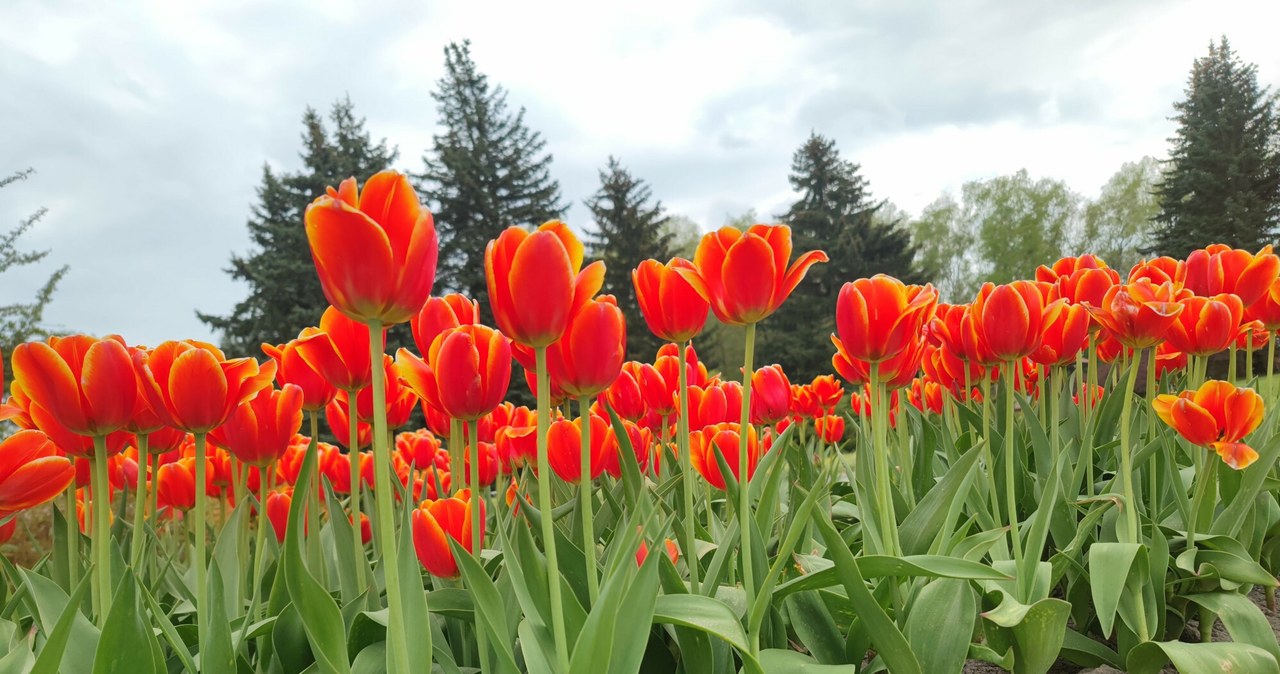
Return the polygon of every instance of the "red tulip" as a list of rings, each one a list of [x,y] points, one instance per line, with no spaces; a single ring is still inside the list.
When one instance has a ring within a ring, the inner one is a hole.
[[[323,314],[318,328],[305,328],[294,343],[302,359],[313,369],[318,372],[336,388],[349,392],[369,386],[372,380],[370,348],[370,330],[367,324],[352,320],[331,306]],[[382,334],[382,343],[385,350],[385,330]]]
[[[942,388],[937,382],[926,379],[916,378],[912,383],[908,393],[908,402],[922,412],[937,414],[941,414],[943,405]]]
[[[288,518],[292,500],[292,488],[284,487],[272,491],[268,494],[265,506],[265,512],[276,536],[278,542],[283,542],[287,531]]]
[[[719,452],[737,480],[741,483],[742,473],[739,461],[740,425],[736,423],[725,423],[707,427],[690,435],[690,458],[692,465],[712,487],[723,490],[726,483],[721,473],[715,453]],[[748,480],[753,476],[761,454],[754,427],[748,426],[748,459],[747,472]]]
[[[62,493],[72,482],[75,476],[75,469],[67,458],[59,456],[53,444],[44,433],[34,430],[22,430],[0,442],[0,519],[20,511],[46,503]]]
[[[275,346],[265,343],[261,345],[262,351],[276,363],[277,383],[282,387],[288,384],[296,385],[302,392],[302,410],[310,412],[319,412],[336,396],[336,389],[321,373],[304,359],[298,347],[299,338],[281,345]]]
[[[752,394],[750,404],[750,418],[752,424],[771,425],[788,416],[791,404],[791,385],[780,365],[775,364],[758,368],[752,374]]]
[[[878,376],[887,389],[891,390],[906,387],[920,370],[926,344],[921,339],[908,344],[907,348],[901,351],[891,358],[878,364]],[[832,335],[831,339],[837,350],[832,359],[833,367],[839,375],[853,385],[869,384],[870,380],[871,364],[857,359],[850,356],[838,338]]]
[[[1280,329],[1280,279],[1272,284],[1269,291],[1258,300],[1246,308],[1246,320],[1255,320],[1260,322],[1265,330],[1274,332]]]
[[[639,472],[643,474],[648,468],[650,456],[649,447],[652,441],[650,432],[625,419],[622,423],[630,447],[629,454],[636,461]],[[620,479],[622,474],[621,463],[624,452],[614,426],[610,424],[603,445],[603,455],[604,471],[616,479]]]
[[[840,341],[849,357],[872,363],[882,362],[896,356],[913,343],[919,341],[922,328],[932,317],[937,295],[931,286],[907,286],[890,276],[878,275],[869,279],[861,279],[844,285],[838,295],[836,307],[836,326]]]
[[[389,429],[394,430],[408,424],[419,398],[415,392],[401,383],[394,361],[389,355],[383,355],[384,377],[384,394],[386,403],[387,425]],[[372,424],[374,413],[372,387],[364,387],[357,392],[356,405],[357,416],[360,421]]]
[[[425,361],[403,348],[397,352],[396,369],[400,376],[427,404],[440,409],[453,418],[469,421],[478,419],[496,408],[506,395],[510,379],[511,349],[507,338],[493,329],[478,325],[466,325],[447,330],[435,339]]]
[[[1044,324],[1041,346],[1029,356],[1036,362],[1045,365],[1066,365],[1075,361],[1077,355],[1086,345],[1091,324],[1090,315],[1084,306],[1079,304],[1070,304],[1062,307],[1053,320]]]
[[[1266,246],[1255,255],[1245,250],[1231,248],[1222,244],[1212,244],[1206,248],[1194,251],[1187,257],[1183,286],[1199,297],[1207,297],[1228,293],[1237,295],[1244,306],[1248,307],[1261,300],[1280,275],[1280,259],[1272,251],[1272,246]]]
[[[1084,304],[1091,315],[1123,345],[1135,349],[1150,347],[1161,342],[1183,308],[1177,301],[1188,294],[1177,289],[1170,281],[1157,286],[1144,277],[1126,284],[1114,286],[1106,295],[1100,305]]]
[[[148,354],[139,351],[134,357],[134,365],[152,408],[166,420],[167,425],[194,433],[206,433],[225,422],[240,403],[250,399],[272,383],[275,373],[275,362],[269,362],[260,368],[257,362],[250,358],[226,360],[221,350],[209,344],[190,340],[182,342],[164,342]]]
[[[358,193],[355,178],[345,179],[337,189],[331,188],[307,207],[304,218],[307,238],[326,299],[348,317],[361,323],[399,324],[414,316],[427,300],[435,277],[438,249],[437,236],[431,213],[421,205],[406,176],[393,171],[382,171],[369,178]]]
[[[340,392],[336,398],[325,407],[325,417],[334,438],[344,447],[351,448],[350,429],[349,403],[345,392]],[[368,447],[371,443],[373,430],[371,423],[357,421],[356,448]]]
[[[644,261],[631,273],[638,303],[649,329],[661,339],[668,342],[685,343],[701,332],[706,322],[710,305],[676,270],[681,268],[696,272],[696,267],[688,260],[674,258],[665,264],[652,259]]]
[[[420,562],[431,575],[443,578],[456,578],[460,575],[453,552],[446,536],[455,540],[468,552],[474,552],[476,545],[483,545],[483,541],[474,541],[473,536],[471,494],[469,490],[461,490],[451,498],[424,501],[411,513],[412,531],[415,551]],[[484,504],[481,500],[480,507],[481,518],[480,529],[482,540],[484,533]]]
[[[186,511],[194,507],[196,499],[195,470],[195,458],[185,458],[177,461],[161,465],[156,479],[157,502],[160,507],[165,507]],[[207,471],[212,472],[211,466]]]
[[[18,345],[13,351],[12,362],[16,381],[33,403],[43,408],[61,425],[74,434],[89,436],[104,436],[125,426],[132,419],[138,393],[138,383],[127,348],[117,339],[99,340],[82,335],[62,338],[52,337],[47,343],[31,342]]]
[[[1060,301],[1045,303],[1045,290],[1037,283],[1028,281],[1015,281],[1009,284],[995,286],[989,283],[984,285],[972,307],[979,333],[979,337],[995,359],[1004,362],[1014,361],[1030,355],[1041,347],[1045,326],[1053,323],[1064,302]]]
[[[703,237],[695,253],[694,268],[675,267],[675,271],[685,278],[697,293],[709,303],[716,316],[723,322],[734,325],[746,325],[762,320],[777,310],[798,285],[812,265],[829,260],[823,251],[812,251],[803,254],[788,267],[792,253],[791,230],[787,225],[766,225],[756,224],[744,232],[732,227],[724,227]]]
[[[632,361],[623,364],[618,375],[608,389],[603,394],[601,398],[608,408],[612,409],[620,418],[634,422],[642,418],[646,410],[637,375],[638,369],[642,364]]]
[[[741,385],[734,382],[707,385],[706,389],[698,386],[690,386],[688,390],[689,398],[689,428],[694,432],[707,426],[728,422],[735,418],[740,420],[741,400]]]
[[[679,548],[671,539],[667,538],[664,542],[665,551],[673,564],[679,559]],[[648,547],[645,541],[641,540],[637,549],[636,556],[636,561],[638,566],[643,566],[644,562],[647,558],[648,551]]]
[[[442,454],[441,442],[436,436],[426,429],[420,429],[413,432],[402,432],[396,436],[395,447],[398,454],[409,464],[418,470],[440,465],[437,458]],[[443,466],[447,468],[447,461]]]
[[[815,376],[808,388],[812,394],[818,407],[823,410],[832,410],[838,405],[844,394],[843,386],[832,374]]]
[[[491,308],[498,327],[516,343],[535,348],[548,346],[562,336],[570,319],[587,300],[596,294],[603,283],[605,265],[597,261],[582,269],[584,250],[582,244],[564,223],[553,219],[531,233],[519,227],[510,227],[487,245],[485,253],[485,270]]]
[[[1048,283],[1057,283],[1060,279],[1067,278],[1082,270],[1109,270],[1108,265],[1100,258],[1091,254],[1086,254],[1078,257],[1064,257],[1055,262],[1051,267],[1042,265],[1037,268],[1035,274],[1037,281]]]
[[[302,389],[287,383],[281,390],[262,391],[252,399],[240,404],[225,423],[210,432],[210,440],[216,445],[225,449],[242,462],[252,466],[264,468],[279,459],[287,449],[302,423]]]
[[[1240,470],[1257,460],[1258,453],[1241,441],[1261,424],[1264,413],[1264,404],[1261,396],[1251,389],[1238,388],[1229,382],[1210,379],[1194,391],[1184,391],[1177,395],[1163,394],[1156,397],[1152,404],[1157,415],[1190,443],[1212,449],[1233,469]]]
[[[570,421],[566,419],[555,420],[550,426],[547,437],[548,449],[548,460],[553,471],[565,482],[576,484],[582,480],[583,472],[581,457],[581,418]],[[604,458],[605,442],[609,424],[598,416],[590,415],[591,446],[589,452],[589,481],[596,480],[604,470]]]
[[[845,430],[845,421],[844,416],[832,415],[818,417],[815,421],[815,430],[817,437],[827,444],[834,444],[838,443],[842,440]]]
[[[1180,288],[1186,276],[1185,262],[1166,256],[1148,260],[1142,260],[1131,269],[1128,278],[1129,283],[1143,279],[1150,281],[1154,285],[1159,286],[1167,283],[1171,283]]]
[[[571,397],[578,398],[593,396],[605,390],[617,378],[626,354],[626,328],[624,316],[612,296],[602,296],[586,301],[570,319],[561,338],[551,345],[548,351],[548,371],[558,387]]]
[[[430,297],[420,310],[410,321],[412,335],[419,353],[428,353],[435,338],[446,330],[464,325],[480,323],[479,301],[471,300],[460,294],[454,293],[439,297]]]
[[[479,474],[479,485],[485,487],[491,486],[496,480],[499,472],[499,461],[497,449],[495,444],[486,442],[477,442],[480,457]],[[469,444],[463,451],[463,469],[469,485],[470,481],[472,460],[473,455],[471,445]]]
[[[1240,298],[1233,294],[1224,293],[1211,297],[1192,296],[1183,298],[1180,302],[1183,308],[1169,326],[1164,336],[1172,347],[1189,355],[1206,356],[1228,349],[1239,333],[1244,315],[1244,309]]]
[[[1057,278],[1055,284],[1056,295],[1063,298],[1070,304],[1077,304],[1090,303],[1099,305],[1108,290],[1119,283],[1119,275],[1114,269],[1104,268],[1078,268],[1069,275]]]

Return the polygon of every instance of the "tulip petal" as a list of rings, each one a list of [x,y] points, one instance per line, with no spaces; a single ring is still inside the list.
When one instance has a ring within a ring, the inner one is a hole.
[[[771,304],[776,289],[777,271],[775,264],[774,252],[764,238],[757,235],[748,234],[738,239],[726,253],[721,277],[725,296],[723,302],[725,315],[719,317],[726,323],[741,325],[757,322],[771,313]]]
[[[170,392],[174,416],[180,427],[194,433],[206,432],[221,424],[225,419],[228,383],[217,359],[213,354],[203,349],[193,348],[179,355],[170,370],[167,387]]]
[[[305,226],[313,258],[327,300],[345,314],[356,320],[377,319],[386,301],[393,295],[396,273],[390,241],[386,232],[365,214],[338,201],[322,197],[306,208]]]
[[[74,373],[60,354],[47,344],[39,342],[19,344],[13,351],[12,362],[15,378],[32,402],[41,406],[62,424],[76,432],[81,432],[87,429],[89,422],[80,404],[81,396]]]

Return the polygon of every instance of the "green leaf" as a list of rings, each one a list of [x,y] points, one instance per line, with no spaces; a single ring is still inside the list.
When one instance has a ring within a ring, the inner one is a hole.
[[[959,672],[963,667],[972,636],[977,610],[974,592],[968,581],[956,579],[937,579],[925,585],[912,602],[904,630],[907,641],[912,645],[924,672]]]
[[[334,551],[333,555],[338,583],[339,596],[344,604],[350,603],[365,590],[358,587],[356,573],[356,562],[349,553],[353,548],[354,540],[353,526],[347,516],[330,517],[327,527],[332,538]],[[345,513],[344,509],[333,490],[328,480],[322,480],[328,513]],[[372,572],[365,566],[366,578],[371,577]]]
[[[770,674],[854,674],[859,670],[853,665],[820,664],[811,657],[798,652],[784,649],[765,649],[760,652],[758,657],[761,668]]]
[[[186,644],[182,639],[169,618],[164,612],[154,597],[146,587],[139,586],[141,596],[154,621],[158,624],[166,640],[184,667],[186,671],[196,671],[196,666],[193,658]]]
[[[1062,651],[1062,657],[1078,665],[1086,667],[1095,667],[1104,664],[1114,667],[1119,667],[1123,664],[1119,655],[1108,646],[1069,628],[1065,635]]]
[[[66,648],[62,656],[59,671],[72,672],[88,672],[92,670],[100,633],[79,610],[73,610]],[[53,581],[28,570],[21,571],[31,601],[35,604],[33,613],[47,635],[69,608],[67,595]],[[79,603],[71,605],[78,609]],[[82,578],[89,578],[86,573]]]
[[[657,573],[659,552],[655,551],[636,572],[634,565],[623,566],[609,577],[589,615],[572,650],[569,674],[596,674],[602,672],[633,672],[638,669],[648,635],[647,630],[635,629],[634,625],[646,625],[650,623],[657,592]],[[619,637],[631,639],[622,646],[618,645]]]
[[[294,604],[289,603],[279,613],[271,635],[274,654],[280,663],[282,671],[291,672],[302,672],[315,662],[301,618]]]
[[[836,664],[845,661],[845,641],[829,611],[817,592],[799,592],[786,598],[783,602],[792,626],[800,642],[819,663]]]
[[[206,631],[202,634],[199,653],[201,670],[208,672],[230,672],[235,670],[235,657],[232,645],[230,624],[222,602],[216,599],[222,596],[224,591],[222,574],[218,560],[214,558],[210,565],[207,581],[208,587],[208,596],[212,599],[206,613],[210,623]]]
[[[904,636],[869,591],[852,554],[829,519],[819,510],[814,510],[812,519],[820,532],[835,563],[835,567],[850,601],[871,637],[871,642],[894,674],[910,674],[922,672],[920,665]]]
[[[45,632],[45,641],[29,674],[56,674],[60,671],[77,671],[68,668],[74,664],[68,661],[66,657],[68,643],[77,620],[83,621],[84,627],[93,630],[78,608],[88,594],[91,583],[90,576],[83,576],[53,627]],[[89,663],[91,667],[93,651],[89,650]]]
[[[1144,545],[1124,543],[1098,542],[1092,545],[1089,551],[1089,565],[1092,597],[1103,636],[1110,638],[1113,630],[1114,620],[1127,589],[1131,585],[1130,574],[1137,573],[1146,576],[1146,553]]]
[[[1011,577],[985,564],[958,558],[934,555],[916,555],[902,558],[879,555],[865,555],[854,559],[858,569],[864,578],[895,576],[900,577],[951,578],[967,580],[992,580],[1009,581]],[[812,556],[798,556],[809,566],[821,569],[780,584],[774,591],[774,599],[778,600],[794,592],[820,589],[836,585],[841,582],[837,569],[830,560]]]
[[[221,599],[223,603],[223,614],[232,619],[240,617],[245,612],[245,604],[243,600],[243,579],[245,574],[241,567],[240,530],[247,527],[246,520],[252,503],[246,499],[234,508],[228,520],[223,526],[214,547],[212,558],[223,571],[223,592],[219,594],[209,594],[210,599]]]
[[[1067,629],[1067,622],[1071,606],[1067,601],[1051,598],[1042,599],[1030,605],[1022,604],[1006,593],[1002,602],[996,609],[982,614],[984,618],[1001,627],[1013,630],[1014,674],[1044,674],[1052,665],[1060,653]]]
[[[506,622],[506,611],[499,593],[492,580],[480,565],[465,549],[450,537],[449,542],[453,550],[457,563],[475,606],[474,621],[477,629],[484,631],[487,640],[498,656],[498,662],[494,664],[500,672],[518,672],[512,647],[514,632]]]
[[[417,557],[412,536],[412,523],[411,519],[413,508],[407,507],[400,509],[402,514],[398,536],[397,560],[382,560],[383,564],[397,562],[401,586],[401,611],[408,636],[406,645],[409,664],[431,662],[433,650],[433,639],[430,630],[426,628],[430,619],[423,579],[423,569]],[[392,482],[399,486],[398,480]]]
[[[1280,670],[1275,658],[1266,651],[1247,644],[1233,643],[1186,643],[1174,641],[1170,642],[1148,642],[1140,644],[1131,650],[1127,660],[1129,674],[1158,674],[1169,661],[1183,674],[1198,674],[1210,672],[1238,672],[1242,674],[1277,674]]]
[[[159,647],[153,631],[145,619],[146,612],[139,610],[133,574],[126,573],[112,601],[112,607],[107,616],[96,651],[92,670],[93,674],[160,674],[166,671],[163,661],[159,656]],[[210,669],[206,671],[233,671]]]
[[[658,595],[655,605],[653,617],[653,624],[670,624],[696,629],[717,637],[730,644],[741,653],[749,653],[746,634],[737,616],[727,605],[720,601],[706,596],[688,594]]]
[[[1186,596],[1188,600],[1211,611],[1218,616],[1234,641],[1246,643],[1264,649],[1280,662],[1280,648],[1274,631],[1269,621],[1256,604],[1244,595],[1225,592],[1217,592]]]
[[[943,477],[906,516],[900,527],[900,543],[905,554],[921,554],[927,552],[946,522],[953,503],[958,497],[962,499],[967,491],[966,485],[970,482],[972,470],[980,454],[981,442],[964,453],[948,469]]]

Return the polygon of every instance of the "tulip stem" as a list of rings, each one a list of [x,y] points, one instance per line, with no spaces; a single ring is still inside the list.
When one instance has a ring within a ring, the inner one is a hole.
[[[82,560],[79,551],[80,525],[77,506],[76,485],[74,479],[68,486],[66,492],[66,503],[65,508],[67,545],[68,549],[68,568],[70,587],[74,588],[78,581],[79,572]]]
[[[682,345],[677,345],[678,380],[679,394],[679,415],[677,421],[677,444],[683,481],[685,550],[684,555],[689,571],[691,587],[697,587],[699,580],[699,567],[700,563],[696,550],[696,542],[693,492],[695,485],[690,454],[690,436],[688,398],[688,381],[685,358],[688,342]]]
[[[1020,572],[1023,568],[1023,553],[1020,535],[1016,493],[1015,428],[1016,373],[1018,365],[1016,361],[1005,362],[1005,373],[1007,386],[1005,411],[1006,415],[1005,434],[1005,450],[1004,455],[1006,503],[1010,533],[1011,550],[1016,567]],[[1030,599],[1030,579],[1024,574],[1018,573],[1019,599],[1026,601]]]
[[[887,434],[884,427],[888,419],[886,407],[883,384],[880,380],[880,363],[871,363],[869,377],[870,392],[872,449],[875,466],[876,493],[881,539],[882,555],[895,555],[897,547],[896,519],[887,449]]]
[[[408,673],[412,665],[409,661],[405,621],[402,603],[403,598],[399,569],[393,511],[394,492],[391,483],[391,468],[387,434],[386,407],[382,341],[383,327],[380,321],[371,321],[369,325],[373,410],[373,444],[375,484],[374,492],[382,556],[382,565],[388,603],[387,648],[387,669],[390,674]],[[357,509],[353,514],[353,522],[357,528],[353,537],[364,553],[359,531],[360,523]],[[353,475],[352,498],[358,505],[359,485],[358,475]],[[423,630],[421,638],[426,640],[425,652],[431,653],[430,630]],[[353,455],[358,454],[358,440],[353,432],[350,443]],[[352,393],[351,417],[355,418],[355,397]],[[421,584],[412,591],[423,592]]]
[[[1120,424],[1120,463],[1122,484],[1124,492],[1126,528],[1124,542],[1137,543],[1139,538],[1137,509],[1132,471],[1132,461],[1130,444],[1132,407],[1132,399],[1137,376],[1138,364],[1140,360],[1140,351],[1128,363],[1129,370],[1124,388],[1119,392],[1123,395]]]
[[[257,613],[260,602],[260,594],[263,576],[263,567],[265,555],[265,530],[271,526],[265,511],[267,496],[270,488],[269,481],[269,472],[264,468],[260,470],[259,488],[257,496],[257,518],[255,535],[254,556],[254,573],[251,580],[252,588],[250,605],[245,619],[247,624],[257,621]],[[235,645],[237,653],[247,630],[240,630],[240,641]]]
[[[463,459],[466,451],[463,434],[463,422],[457,419],[450,418],[450,425],[449,449],[450,453],[450,475],[466,476]],[[437,498],[445,498],[447,495],[437,491]]]
[[[112,595],[110,557],[110,535],[108,523],[109,503],[110,497],[108,484],[107,463],[107,449],[104,435],[96,435],[94,439],[94,450],[91,479],[93,491],[94,523],[94,540],[93,545],[96,558],[96,566],[97,590],[100,596],[99,602],[98,627],[103,627],[110,610]]]
[[[580,421],[581,428],[580,439],[580,454],[581,464],[579,489],[582,524],[583,547],[588,584],[588,595],[591,605],[595,604],[599,591],[597,573],[592,495],[593,479],[591,460],[591,420],[589,396],[579,397]],[[625,460],[620,456],[618,461]]]
[[[355,529],[352,548],[356,585],[358,591],[366,586],[365,571],[367,560],[363,541],[360,535],[361,517],[361,498],[362,486],[360,462],[357,390],[348,393],[348,430],[349,495],[349,508],[351,512],[351,520]],[[378,525],[384,524],[380,520]]]
[[[209,626],[202,613],[207,607],[207,593],[206,528],[205,523],[207,494],[206,489],[207,433],[198,431],[194,434],[195,448],[195,469],[194,540],[195,548],[193,564],[196,571],[196,614],[201,643],[209,643],[205,640]]]
[[[547,368],[547,346],[535,347],[537,415],[537,472],[539,509],[548,568],[549,597],[551,605],[553,634],[559,671],[567,672],[569,668],[569,657],[563,612],[557,551],[554,527],[554,516],[551,495],[551,473],[548,455],[548,436],[550,416],[550,386]]]
[[[485,514],[482,507],[483,497],[480,490],[480,461],[478,445],[478,421],[474,419],[469,422],[471,470],[470,471],[471,534],[472,550],[476,561],[482,564],[482,551],[484,547],[484,522]],[[476,638],[481,667],[480,672],[490,671],[486,634],[477,620],[475,627]],[[460,423],[454,420],[454,424]]]
[[[148,445],[149,433],[139,433],[136,437],[138,456],[138,466],[135,493],[134,516],[131,545],[131,567],[137,569],[141,562],[141,558],[147,498],[146,497],[146,485]]]
[[[738,479],[739,489],[738,513],[742,555],[743,579],[748,605],[753,604],[755,599],[755,586],[753,570],[751,523],[749,504],[750,500],[750,476],[749,437],[751,432],[750,403],[756,328],[756,323],[748,323],[745,327],[745,340],[742,376],[743,395],[739,433]],[[750,644],[752,652],[758,650],[758,634],[751,630]]]
[[[319,431],[317,410],[309,410],[309,426],[310,436],[306,455],[315,455],[317,469],[314,474],[314,482],[309,498],[306,516],[307,526],[303,533],[309,548],[313,540],[319,544],[318,533],[320,529],[319,518],[320,506],[323,490],[318,451],[318,437]],[[320,568],[313,572],[319,574],[323,572],[323,565],[318,565]],[[357,558],[357,570],[362,568]],[[357,525],[357,538],[359,530]]]

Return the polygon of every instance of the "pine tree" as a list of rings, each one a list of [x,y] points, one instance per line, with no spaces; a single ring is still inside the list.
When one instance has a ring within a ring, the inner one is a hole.
[[[636,299],[631,273],[643,260],[653,258],[665,263],[671,256],[672,233],[668,229],[669,219],[660,202],[653,201],[650,187],[630,174],[615,157],[609,157],[607,167],[599,172],[601,185],[598,191],[584,202],[591,212],[595,223],[595,230],[586,232],[585,242],[589,255],[603,260],[606,265],[606,274],[602,292],[614,295],[627,320],[628,352],[632,358],[646,359],[652,357],[662,342],[647,329]]]
[[[430,200],[440,240],[437,289],[461,292],[488,305],[483,261],[486,244],[510,225],[535,225],[561,216],[567,208],[560,201],[559,184],[550,177],[551,154],[545,152],[545,139],[525,125],[523,107],[513,114],[507,107],[507,92],[500,86],[491,87],[486,76],[478,71],[470,53],[469,41],[445,46],[445,73],[433,94],[444,131],[433,138],[433,148],[424,158],[425,172],[417,177],[420,193]]]
[[[333,103],[328,126],[318,112],[308,106],[303,116],[303,170],[285,174],[266,165],[247,227],[256,249],[247,255],[232,255],[228,275],[249,285],[249,294],[227,317],[196,312],[200,319],[222,334],[222,345],[230,354],[258,356],[261,342],[277,343],[294,337],[302,328],[316,323],[327,304],[315,270],[302,219],[307,205],[328,188],[351,176],[361,182],[376,172],[387,169],[397,156],[397,149],[388,147],[384,139],[374,143],[348,97]]]
[[[6,356],[3,360],[3,367],[8,375],[9,355],[14,347],[33,338],[44,336],[43,314],[59,283],[69,269],[65,264],[52,273],[41,287],[37,289],[31,301],[0,305],[0,348]],[[12,269],[38,263],[47,257],[49,250],[23,251],[17,248],[16,241],[43,218],[47,212],[47,208],[41,208],[21,219],[15,227],[0,235],[0,275]],[[0,178],[0,188],[28,178],[35,172],[31,168]],[[0,389],[0,399],[8,392]],[[7,292],[12,287],[5,284]]]
[[[1256,65],[1243,63],[1223,36],[1218,44],[1210,43],[1208,56],[1194,60],[1184,100],[1175,104],[1177,129],[1163,182],[1158,187],[1161,208],[1151,252],[1180,257],[1201,246],[1217,242],[1253,251],[1275,241],[1280,231],[1280,118],[1277,114],[1276,98],[1258,84]]]
[[[830,371],[831,346],[824,338],[834,331],[835,300],[843,283],[878,273],[890,274],[907,283],[921,283],[926,279],[914,265],[915,249],[901,216],[890,219],[879,217],[885,202],[872,200],[867,181],[858,173],[860,166],[842,158],[833,140],[813,133],[794,154],[790,183],[801,196],[781,218],[792,228],[794,251],[826,250],[831,262],[815,266],[777,314],[761,324],[763,352],[775,354],[790,376],[800,382]]]

